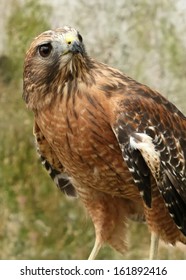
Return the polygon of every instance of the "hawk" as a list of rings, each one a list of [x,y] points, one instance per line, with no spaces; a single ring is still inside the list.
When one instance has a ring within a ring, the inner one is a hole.
[[[37,146],[42,162],[55,182],[67,195],[78,196],[92,219],[95,229],[95,245],[88,259],[94,259],[105,242],[123,254],[126,248],[126,236],[128,219],[143,219],[144,216],[152,236],[151,258],[155,258],[159,238],[174,245],[178,241],[186,244],[186,117],[171,103],[159,93],[136,81],[116,69],[92,59],[86,52],[82,37],[78,31],[70,26],[47,31],[35,38],[26,54],[24,66],[23,97],[27,107],[34,112],[34,130]]]

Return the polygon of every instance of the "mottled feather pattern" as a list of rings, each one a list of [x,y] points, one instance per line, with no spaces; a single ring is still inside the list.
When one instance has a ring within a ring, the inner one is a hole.
[[[117,250],[123,253],[126,247],[125,239],[127,220],[137,217],[143,220],[144,212],[149,229],[165,241],[174,244],[178,241],[186,243],[186,176],[185,172],[186,160],[186,118],[178,109],[163,96],[129,77],[118,70],[96,61],[88,56],[81,35],[74,28],[65,27],[43,33],[34,40],[26,56],[24,70],[24,88],[23,97],[28,107],[34,112],[35,120],[35,127],[34,131],[38,149],[42,162],[52,178],[67,194],[78,195],[88,212],[94,224],[96,236],[95,246],[90,257],[95,256],[103,243],[108,243]],[[43,55],[40,49],[43,43],[47,52]]]
[[[151,194],[150,171],[141,154],[138,150],[135,150],[130,147],[129,139],[132,134],[131,128],[125,123],[125,121],[120,119],[117,124],[113,129],[120,144],[120,146],[122,153],[124,159],[127,164],[128,168],[132,175],[135,183],[138,187],[139,191],[145,202],[150,208],[151,204]]]
[[[122,150],[124,158],[130,170],[146,204],[150,207],[149,198],[151,198],[151,193],[150,180],[146,181],[146,186],[144,178],[150,178],[149,167],[146,165],[140,163],[141,152],[131,149],[129,142],[130,137],[136,132],[147,134],[152,138],[152,142],[156,151],[159,152],[161,165],[160,165],[159,174],[153,174],[159,189],[165,201],[165,204],[178,227],[186,235],[186,175],[185,171],[186,133],[186,120],[182,113],[172,104],[166,100],[157,93],[145,88],[143,93],[142,88],[138,94],[138,86],[127,99],[121,101],[121,106],[122,110],[118,112],[118,120],[114,127],[114,130],[116,134]],[[140,173],[141,166],[145,166],[146,172],[149,176],[145,177],[142,172]],[[138,152],[138,164],[136,168],[136,155]],[[144,117],[141,116],[144,111]],[[141,98],[142,96],[147,98]]]
[[[34,128],[34,132],[36,144],[37,152],[40,158],[42,164],[45,168],[46,170],[49,174],[51,178],[60,190],[69,196],[75,197],[78,195],[77,194],[74,187],[70,181],[69,177],[64,171],[64,169],[62,165],[59,161],[58,159],[51,149],[46,140],[44,136],[40,130],[37,124],[35,122]]]
[[[55,169],[50,164],[44,157],[40,155],[41,162],[42,164],[45,168],[56,185],[60,190],[68,196],[75,197],[77,196],[77,194],[74,187],[71,183],[69,178],[67,174],[63,173],[62,172]],[[40,154],[38,149],[37,148],[38,154]]]

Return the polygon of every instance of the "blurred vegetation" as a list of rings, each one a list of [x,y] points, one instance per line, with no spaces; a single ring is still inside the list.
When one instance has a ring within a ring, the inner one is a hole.
[[[78,200],[69,200],[56,188],[42,167],[35,152],[34,141],[32,133],[33,114],[27,111],[21,97],[22,93],[22,70],[25,52],[32,39],[43,31],[56,25],[56,19],[59,25],[69,24],[79,28],[82,34],[89,54],[100,60],[121,69],[131,76],[161,91],[186,112],[185,91],[185,43],[181,35],[186,25],[181,19],[186,14],[181,14],[174,1],[149,1],[145,0],[123,1],[100,1],[96,0],[88,2],[84,0],[68,2],[64,0],[62,7],[53,8],[36,0],[22,1],[16,0],[11,6],[9,16],[6,20],[6,42],[4,50],[0,57],[0,192],[0,212],[1,216],[0,231],[0,259],[82,259],[88,257],[94,242],[94,230],[92,224]],[[145,224],[129,223],[129,248],[124,257],[106,246],[101,251],[98,258],[103,259],[148,259],[148,253],[150,237]],[[162,243],[159,254],[159,259],[186,259],[186,252],[184,246],[180,245],[176,248],[168,247]],[[176,25],[178,16],[180,25]]]
[[[3,77],[5,82],[10,82],[13,78],[14,82],[19,81],[22,74],[23,64],[25,53],[29,45],[33,38],[43,31],[50,28],[49,22],[50,18],[50,13],[52,8],[48,5],[42,5],[39,1],[35,0],[29,0],[22,2],[18,0],[13,2],[13,7],[11,7],[11,12],[7,22],[6,28],[7,36],[7,43],[6,52],[7,58],[3,60],[1,58],[0,64],[2,60],[1,75],[2,73],[2,66],[4,70]]]

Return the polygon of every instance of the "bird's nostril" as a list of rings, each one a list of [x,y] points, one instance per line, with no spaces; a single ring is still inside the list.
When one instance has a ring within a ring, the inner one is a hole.
[[[73,42],[69,40],[68,42],[67,40],[67,44],[69,44],[69,45]]]

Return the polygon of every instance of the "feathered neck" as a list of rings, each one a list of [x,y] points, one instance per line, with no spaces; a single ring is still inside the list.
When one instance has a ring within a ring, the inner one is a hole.
[[[25,80],[26,81],[23,86],[23,98],[26,103],[28,108],[36,112],[49,106],[50,106],[57,97],[64,94],[64,88],[68,87],[68,83],[72,84],[73,83],[78,87],[78,82],[84,83],[88,86],[95,82],[93,77],[92,70],[95,66],[94,61],[86,55],[77,54],[72,56],[71,60],[69,60],[66,64],[62,66],[59,64],[58,68],[51,69],[53,72],[45,78],[40,77],[38,72],[38,78],[34,80],[32,73],[29,74]],[[26,64],[25,68],[25,72],[30,70]]]

